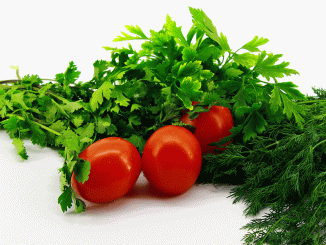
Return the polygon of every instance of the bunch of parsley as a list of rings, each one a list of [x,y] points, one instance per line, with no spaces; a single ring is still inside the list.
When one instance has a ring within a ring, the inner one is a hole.
[[[72,188],[70,180],[73,170],[81,183],[87,181],[91,169],[89,162],[78,158],[79,153],[92,143],[102,138],[113,136],[122,137],[135,145],[141,154],[147,139],[158,128],[170,124],[187,126],[178,122],[183,110],[189,109],[190,119],[196,118],[200,112],[207,112],[214,103],[229,108],[233,116],[235,125],[230,131],[232,135],[212,144],[221,145],[233,138],[234,140],[225,153],[216,156],[205,155],[203,171],[212,175],[202,175],[205,182],[214,183],[224,174],[241,170],[243,186],[236,189],[237,196],[248,197],[250,213],[256,213],[262,206],[271,205],[278,209],[274,219],[283,214],[280,209],[289,199],[288,191],[283,194],[279,181],[292,183],[299,194],[298,199],[314,186],[318,187],[312,203],[317,203],[316,198],[325,196],[324,185],[317,182],[324,177],[318,171],[322,169],[316,159],[322,159],[323,143],[318,143],[324,135],[322,124],[315,128],[309,128],[311,134],[298,137],[307,130],[307,120],[312,120],[312,111],[306,105],[308,98],[300,92],[292,82],[278,82],[277,79],[299,73],[295,70],[288,68],[289,62],[277,63],[282,55],[260,51],[259,46],[267,43],[268,39],[255,37],[235,51],[230,48],[227,39],[222,33],[218,33],[212,22],[202,10],[189,7],[192,17],[193,25],[185,36],[168,15],[162,29],[158,32],[151,30],[148,38],[138,26],[125,26],[134,36],[124,33],[112,41],[145,40],[140,51],[135,51],[130,44],[125,48],[102,47],[111,52],[111,61],[98,60],[94,62],[94,74],[92,80],[85,82],[76,82],[80,74],[74,63],[70,62],[66,71],[55,75],[55,79],[42,79],[35,75],[27,75],[20,79],[18,67],[13,67],[17,72],[17,80],[0,81],[0,124],[8,133],[22,159],[28,158],[22,139],[30,138],[33,144],[55,148],[64,158],[63,167],[59,169],[62,194],[57,198],[63,212],[67,211],[74,201],[76,214],[86,209],[85,202],[77,198]],[[292,164],[289,170],[273,167],[274,163],[280,165],[279,161],[283,152]],[[264,238],[265,242],[283,239],[282,235],[275,238],[276,230],[270,228],[268,238]],[[269,138],[270,130],[279,131],[277,143]],[[267,147],[277,146],[274,152],[268,153]],[[291,140],[289,133],[298,133],[297,138]],[[316,213],[322,211],[325,205],[322,201]],[[304,142],[308,146],[302,151],[297,151]],[[307,188],[313,177],[319,176],[311,186]],[[264,163],[268,169],[259,172]],[[283,218],[278,224],[282,224],[289,219]],[[322,108],[321,101],[313,103]],[[295,165],[301,159],[303,163],[299,166]],[[232,164],[226,160],[227,156],[232,160]],[[260,188],[272,185],[268,190]],[[243,153],[242,148],[251,149]],[[295,168],[303,172],[292,172]],[[192,106],[194,100],[200,103]],[[305,160],[306,152],[310,157]],[[270,156],[268,164],[264,162]],[[313,140],[306,140],[313,135]],[[314,221],[318,220],[319,216],[315,216]]]

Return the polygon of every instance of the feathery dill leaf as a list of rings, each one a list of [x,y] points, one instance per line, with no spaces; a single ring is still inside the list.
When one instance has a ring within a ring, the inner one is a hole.
[[[222,32],[218,33],[212,21],[202,10],[189,7],[193,24],[187,35],[182,34],[180,27],[168,15],[162,29],[158,31],[151,30],[148,38],[138,25],[126,25],[127,30],[135,36],[124,33],[112,41],[147,40],[141,45],[142,49],[137,53],[129,43],[127,48],[102,47],[111,51],[111,61],[98,60],[93,63],[94,69],[93,78],[86,82],[77,81],[80,74],[74,62],[70,62],[65,72],[56,74],[54,79],[41,79],[36,75],[19,76],[19,67],[14,67],[18,80],[0,81],[0,126],[6,130],[22,160],[28,158],[22,139],[30,138],[34,144],[56,148],[64,158],[63,166],[59,169],[61,194],[57,201],[65,213],[74,201],[76,214],[85,211],[85,203],[77,198],[71,184],[71,175],[75,171],[78,181],[86,182],[92,169],[89,162],[78,158],[80,152],[95,141],[110,136],[117,136],[128,140],[135,145],[141,154],[146,141],[154,131],[165,125],[178,124],[183,110],[189,109],[189,117],[193,119],[213,105],[224,106],[231,110],[235,126],[229,131],[233,134],[211,145],[222,145],[233,139],[221,155],[204,155],[202,170],[197,182],[238,184],[231,192],[235,203],[243,199],[247,205],[245,215],[256,214],[266,207],[270,207],[272,212],[263,219],[254,220],[246,226],[252,233],[247,234],[246,242],[277,244],[325,244],[326,164],[326,90],[313,88],[317,96],[304,96],[292,82],[278,82],[277,78],[299,74],[296,70],[288,68],[289,62],[276,63],[283,55],[262,51],[260,46],[267,43],[268,39],[256,36],[235,52],[230,47],[227,39]],[[239,55],[241,48],[247,51]],[[200,102],[193,107],[192,101]],[[260,75],[268,81],[259,79]]]
[[[233,172],[240,166],[244,172],[241,177],[243,178],[243,184],[232,188],[230,197],[234,198],[233,204],[242,200],[248,205],[244,211],[245,215],[257,215],[263,208],[270,207],[271,211],[261,219],[255,219],[242,228],[254,231],[245,236],[246,244],[263,244],[262,242],[269,244],[323,244],[326,240],[326,126],[325,122],[326,112],[326,102],[322,101],[325,90],[321,90],[317,100],[313,100],[313,104],[305,106],[306,115],[303,129],[297,127],[293,121],[274,124],[269,123],[264,133],[249,141],[246,146],[239,143],[230,144],[221,155],[205,155],[205,171],[213,175],[213,183],[223,182],[227,174]]]

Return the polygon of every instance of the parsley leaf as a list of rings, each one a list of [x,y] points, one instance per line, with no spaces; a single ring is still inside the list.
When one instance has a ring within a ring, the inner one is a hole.
[[[18,138],[14,138],[12,144],[13,142],[13,144],[17,150],[17,154],[21,156],[22,159],[27,160],[28,156],[22,140]]]
[[[292,69],[286,68],[289,64],[289,62],[284,62],[284,60],[281,64],[275,65],[275,64],[279,59],[279,58],[283,56],[282,54],[276,54],[278,55],[271,54],[267,54],[268,57],[265,59],[266,55],[266,51],[262,51],[261,54],[259,54],[257,62],[255,68],[254,66],[254,71],[258,72],[259,73],[269,81],[271,77],[277,78],[281,78],[285,76],[284,75],[288,76],[292,74],[299,74],[296,70]]]
[[[58,199],[58,203],[59,203],[63,212],[67,212],[65,211],[69,210],[67,209],[72,207],[72,196],[73,190],[72,192],[72,187],[69,187],[65,186],[63,191],[61,195],[60,195]]]
[[[75,175],[78,182],[83,183],[88,180],[91,168],[91,166],[89,161],[86,161],[80,158],[78,158],[78,160],[74,167]]]
[[[254,40],[249,41],[249,42],[242,46],[242,49],[245,49],[251,52],[260,52],[259,48],[256,47],[266,44],[269,40],[262,37],[258,39],[258,36],[256,36],[252,39]]]
[[[125,36],[123,37],[119,36],[113,40],[114,42],[121,41],[131,40],[142,39],[148,39],[139,26],[126,25],[125,27],[132,33],[138,35],[134,37],[127,34],[123,32],[120,32]]]
[[[105,137],[114,136],[123,138],[135,145],[141,154],[147,140],[154,131],[165,125],[187,126],[179,122],[183,110],[188,109],[189,118],[194,119],[202,112],[207,112],[212,105],[228,107],[234,120],[234,126],[230,131],[231,135],[211,144],[221,146],[232,140],[223,153],[216,155],[208,154],[203,157],[203,171],[212,174],[204,179],[211,184],[225,179],[243,184],[233,189],[234,202],[244,199],[248,205],[246,214],[255,214],[264,207],[271,206],[272,212],[263,219],[254,221],[244,228],[259,230],[246,235],[246,242],[301,244],[322,244],[326,237],[319,232],[326,227],[324,211],[325,201],[324,169],[326,140],[325,120],[326,116],[325,91],[321,89],[314,89],[318,99],[304,96],[291,81],[277,83],[277,78],[298,74],[296,70],[288,68],[289,62],[277,63],[283,55],[264,52],[261,46],[267,43],[268,39],[256,36],[236,51],[232,50],[222,32],[218,33],[212,21],[202,10],[189,7],[193,24],[187,34],[182,33],[181,28],[167,14],[166,21],[161,30],[151,30],[148,38],[138,26],[125,26],[134,36],[124,33],[112,41],[138,40],[143,38],[142,49],[137,53],[130,44],[125,48],[102,47],[112,52],[110,61],[98,60],[93,63],[94,73],[91,81],[77,82],[80,74],[72,60],[65,72],[56,74],[47,84],[37,75],[27,75],[20,79],[18,66],[14,68],[18,80],[0,81],[0,105],[1,125],[12,139],[18,154],[24,161],[28,156],[22,140],[29,137],[33,144],[54,147],[64,158],[63,167],[59,169],[61,194],[57,200],[64,213],[75,203],[75,214],[86,210],[85,202],[77,198],[71,185],[71,177],[74,171],[78,181],[85,183],[92,171],[90,163],[79,158],[79,154],[90,144]],[[200,105],[192,106],[192,101],[198,101]],[[238,50],[246,51],[239,55]]]
[[[193,23],[198,27],[205,31],[205,32],[209,37],[215,41],[221,46],[223,50],[230,52],[231,52],[231,50],[227,41],[227,39],[223,34],[222,32],[220,36],[219,36],[215,27],[212,22],[209,18],[202,10],[189,7],[189,9],[192,15],[193,19]]]

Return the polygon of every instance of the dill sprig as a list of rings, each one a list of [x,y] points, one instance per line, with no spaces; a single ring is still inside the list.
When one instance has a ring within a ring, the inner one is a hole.
[[[246,244],[325,244],[326,240],[326,129],[325,121],[326,115],[326,104],[325,100],[326,90],[322,89],[314,90],[318,96],[309,98],[304,107],[305,113],[305,123],[302,129],[297,126],[293,120],[275,124],[270,123],[264,133],[251,140],[245,145],[240,141],[230,144],[222,154],[204,156],[205,161],[205,173],[213,175],[212,182],[216,184],[225,182],[226,177],[237,178],[242,184],[232,188],[230,197],[234,198],[234,204],[242,200],[246,203],[248,207],[243,211],[246,216],[258,214],[263,209],[269,206],[270,212],[261,219],[254,219],[242,228],[251,231],[244,237]],[[241,174],[238,169],[242,170]]]

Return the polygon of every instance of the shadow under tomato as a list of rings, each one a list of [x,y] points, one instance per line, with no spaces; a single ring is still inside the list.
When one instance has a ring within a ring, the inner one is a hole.
[[[104,203],[96,203],[90,202],[82,198],[77,194],[76,198],[79,198],[85,202],[88,213],[92,210],[92,212],[102,212],[103,210],[107,210],[113,212],[116,210],[120,210],[129,203],[126,199],[132,198],[133,199],[151,199],[170,200],[178,197],[186,193],[181,194],[177,195],[171,195],[160,192],[156,188],[152,186],[142,173],[141,173],[138,180],[130,191],[122,197],[112,201]],[[74,214],[74,209],[67,212],[68,213]]]
[[[159,191],[148,182],[146,183],[136,183],[134,187],[124,196],[127,197],[140,197],[144,198],[144,197],[164,199],[170,198],[169,199],[176,197],[181,195],[171,195],[163,193]]]

